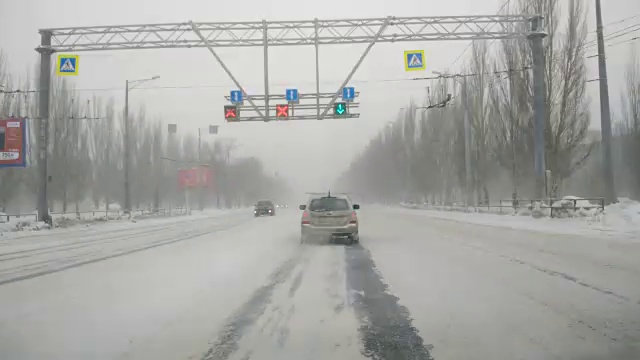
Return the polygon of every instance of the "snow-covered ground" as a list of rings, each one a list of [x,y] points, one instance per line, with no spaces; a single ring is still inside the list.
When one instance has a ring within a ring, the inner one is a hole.
[[[623,237],[640,240],[640,203],[629,199],[621,198],[620,202],[606,207],[604,212],[593,210],[589,211],[583,210],[582,216],[567,218],[552,218],[546,217],[535,219],[527,211],[524,215],[487,213],[432,210],[427,209],[402,207],[397,209],[398,213],[409,214],[420,214],[433,218],[445,219],[482,225],[486,225],[551,233],[572,234],[579,234],[593,236]],[[577,200],[584,202],[586,200]]]
[[[488,226],[460,220],[441,220],[437,212],[416,213],[408,210],[377,209],[368,213],[363,238],[391,290],[410,311],[425,342],[432,344],[434,359],[640,359],[640,261],[640,242],[620,237],[592,237],[584,235],[570,235],[563,231],[554,234],[551,227],[542,232],[493,223]],[[501,219],[511,218],[489,215]]]
[[[144,223],[149,225],[164,224],[184,221],[180,218],[187,214],[182,208],[165,214],[154,214],[150,212],[147,214],[139,214],[135,215],[130,218],[125,216],[117,211],[109,212],[109,219],[105,222],[106,214],[100,211],[84,213],[81,214],[81,221],[76,221],[75,214],[70,214],[62,215],[58,214],[53,216],[54,223],[57,225],[51,231],[55,234],[68,232],[67,227],[72,227],[80,226],[84,227],[103,226],[112,226],[105,228],[101,228],[97,231],[108,231],[112,227],[119,228],[132,226],[140,220],[144,220]],[[18,218],[13,217],[8,221],[0,221],[0,240],[4,239],[30,237],[38,236],[39,230],[51,228],[43,222],[35,222],[35,213],[31,219],[30,217]],[[193,211],[189,217],[194,220],[234,212],[247,212],[247,209],[235,209],[231,210],[225,209],[206,209],[203,211]],[[51,236],[52,232],[46,232],[39,234],[43,236]],[[68,219],[70,224],[65,224]],[[71,229],[72,232],[77,229]]]
[[[136,223],[122,222],[33,233],[29,236],[0,241],[0,359],[278,359],[471,359],[640,359],[640,243],[627,237],[579,235],[552,231],[439,218],[438,212],[376,207],[361,210],[361,245],[346,246],[323,243],[299,245],[299,213],[296,209],[282,210],[274,217],[254,218],[249,210],[140,221]]]

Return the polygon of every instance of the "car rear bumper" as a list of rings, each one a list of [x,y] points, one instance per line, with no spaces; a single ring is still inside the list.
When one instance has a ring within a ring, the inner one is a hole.
[[[358,233],[358,225],[350,225],[335,227],[323,227],[308,225],[301,225],[301,231],[303,235],[308,236],[350,236],[354,235]]]

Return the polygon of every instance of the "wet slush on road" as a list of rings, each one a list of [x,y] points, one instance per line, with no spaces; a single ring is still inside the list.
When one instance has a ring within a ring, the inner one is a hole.
[[[370,252],[360,245],[346,247],[338,246],[337,251],[344,252],[346,274],[347,302],[348,311],[354,311],[360,324],[358,328],[359,339],[363,347],[360,351],[362,356],[373,359],[404,359],[427,360],[433,359],[428,352],[431,345],[425,346],[424,342],[411,322],[409,311],[398,303],[398,298],[387,292],[387,285],[383,283],[372,259]],[[292,297],[300,286],[304,275],[304,269],[293,276],[295,269],[306,251],[314,251],[313,247],[326,247],[327,245],[314,245],[308,246],[296,253],[296,257],[285,262],[271,275],[269,284],[257,289],[250,299],[236,313],[223,328],[214,345],[201,359],[206,360],[225,360],[230,358],[240,349],[238,344],[244,333],[258,324],[259,319],[273,300],[272,296],[276,287],[282,286],[290,280],[289,296]],[[254,353],[256,358],[263,358],[259,353],[251,350],[246,350],[239,359],[250,359]],[[273,346],[280,348],[286,347],[286,339],[279,337]],[[344,304],[335,308],[337,314],[344,310]],[[266,337],[270,336],[261,331]]]

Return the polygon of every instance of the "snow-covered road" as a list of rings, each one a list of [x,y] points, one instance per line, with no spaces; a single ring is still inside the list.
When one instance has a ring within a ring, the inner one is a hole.
[[[275,217],[253,218],[248,211],[130,224],[111,224],[43,233],[0,241],[0,359],[325,359],[605,359],[640,359],[640,240],[553,233],[477,224],[392,209],[374,207],[361,211],[361,245],[348,246],[321,244],[299,245],[299,214],[296,210],[283,211]]]

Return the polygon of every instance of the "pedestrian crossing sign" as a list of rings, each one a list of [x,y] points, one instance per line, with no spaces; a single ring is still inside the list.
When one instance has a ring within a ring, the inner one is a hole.
[[[410,50],[404,51],[404,55],[405,69],[406,71],[410,71],[425,70],[426,66],[424,59],[424,50]]]
[[[79,57],[78,55],[58,54],[58,59],[56,67],[56,74],[59,76],[73,76],[78,75]]]

